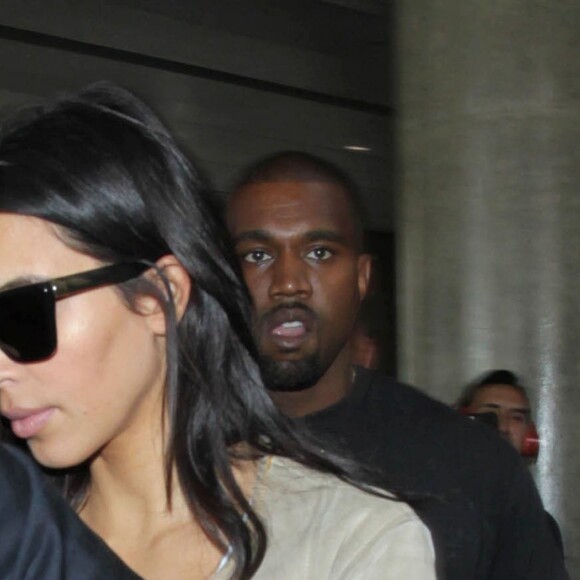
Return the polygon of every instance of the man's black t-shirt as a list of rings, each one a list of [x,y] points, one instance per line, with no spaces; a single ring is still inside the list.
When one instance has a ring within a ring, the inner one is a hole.
[[[323,442],[323,447],[343,454],[347,452],[363,464],[380,471],[387,487],[426,496],[413,507],[431,530],[436,551],[438,577],[447,580],[559,580],[567,577],[560,554],[549,531],[541,502],[532,479],[515,451],[487,426],[464,418],[454,411],[414,389],[396,382],[375,371],[357,368],[355,383],[349,395],[333,406],[304,418],[305,425]]]

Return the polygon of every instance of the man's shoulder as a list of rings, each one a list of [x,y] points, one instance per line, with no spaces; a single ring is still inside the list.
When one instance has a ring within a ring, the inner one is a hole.
[[[438,411],[444,410],[447,411],[447,407],[424,392],[417,388],[397,380],[377,370],[372,370],[361,367],[356,367],[356,379],[353,389],[360,392],[365,391],[364,397],[374,402],[379,401],[391,406],[402,403],[406,405],[410,404],[419,409]]]
[[[449,578],[487,577],[493,561],[500,570],[508,572],[500,577],[557,578],[566,576],[545,573],[550,566],[561,567],[546,532],[545,515],[532,480],[514,449],[489,426],[463,417],[459,413],[418,390],[375,371],[357,369],[357,379],[350,394],[337,404],[306,418],[306,424],[326,449],[346,455],[370,468],[372,474],[382,474],[385,487],[425,497],[415,507],[432,531],[441,568]],[[516,545],[521,552],[519,556],[512,557]]]
[[[316,433],[338,439],[360,457],[369,459],[390,468],[405,466],[414,473],[420,471],[440,471],[443,465],[450,466],[452,471],[463,472],[462,479],[479,470],[475,467],[480,460],[484,465],[495,465],[494,469],[488,468],[488,473],[494,472],[498,478],[509,478],[509,473],[520,464],[516,453],[488,426],[465,418],[456,411],[414,387],[399,382],[379,372],[357,367],[357,378],[352,392],[339,403],[306,418],[306,424]],[[452,474],[438,475],[440,479],[450,478]],[[430,458],[427,465],[424,458]]]
[[[374,411],[370,414],[382,417],[381,423],[386,424],[389,418],[397,418],[399,425],[404,420],[410,421],[415,429],[417,427],[416,420],[428,418],[432,422],[453,429],[463,429],[467,422],[456,411],[417,388],[398,381],[378,371],[361,368],[357,368],[357,381],[353,388],[353,396],[345,398],[344,403],[353,412],[363,412]]]

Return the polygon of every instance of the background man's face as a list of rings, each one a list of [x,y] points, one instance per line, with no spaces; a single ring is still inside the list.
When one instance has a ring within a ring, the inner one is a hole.
[[[471,407],[476,412],[493,412],[497,414],[498,420],[498,427],[501,433],[510,441],[517,451],[521,453],[530,419],[530,408],[528,402],[521,392],[508,385],[488,385],[477,390],[473,399]]]
[[[312,386],[326,371],[347,343],[352,332],[361,300],[366,291],[370,267],[370,256],[358,254],[356,232],[352,217],[352,208],[344,191],[337,185],[320,181],[274,181],[249,184],[234,194],[228,207],[227,222],[255,308],[255,334],[262,360],[262,368],[267,386],[274,390],[300,390]]]

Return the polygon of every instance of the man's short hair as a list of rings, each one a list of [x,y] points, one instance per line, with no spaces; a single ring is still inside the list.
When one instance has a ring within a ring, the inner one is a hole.
[[[488,386],[495,385],[507,386],[514,389],[520,393],[529,405],[529,399],[526,388],[521,384],[518,376],[510,370],[498,369],[488,371],[479,377],[474,381],[470,382],[463,390],[461,395],[457,401],[456,406],[458,409],[470,407],[476,394],[479,390]]]
[[[338,186],[343,189],[352,208],[352,217],[357,238],[360,244],[361,251],[364,244],[364,214],[358,188],[352,179],[342,170],[332,163],[318,156],[304,152],[288,150],[279,152],[260,159],[247,168],[241,175],[235,186],[234,191],[251,184],[257,183],[283,181],[314,181],[325,182]]]

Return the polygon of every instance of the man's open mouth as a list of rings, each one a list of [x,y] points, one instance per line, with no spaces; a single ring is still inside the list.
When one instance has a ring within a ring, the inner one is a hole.
[[[288,348],[297,346],[312,330],[316,323],[316,316],[313,311],[303,306],[295,307],[279,307],[275,310],[264,317],[264,329],[266,332],[275,343],[282,347]]]

